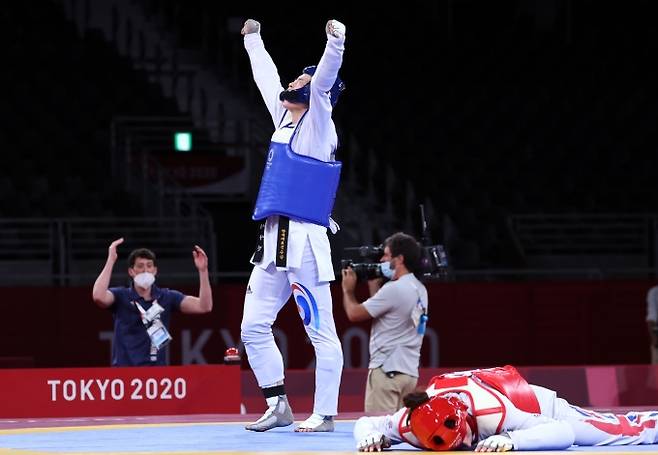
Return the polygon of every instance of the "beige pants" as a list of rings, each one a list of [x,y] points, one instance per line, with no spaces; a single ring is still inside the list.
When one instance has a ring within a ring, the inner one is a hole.
[[[369,369],[366,388],[364,409],[366,413],[393,413],[403,407],[403,397],[407,394],[414,391],[417,384],[417,378],[401,373],[388,376],[381,368]]]

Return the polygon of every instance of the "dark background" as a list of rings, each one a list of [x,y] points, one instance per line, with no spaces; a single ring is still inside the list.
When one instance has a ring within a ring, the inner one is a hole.
[[[653,213],[656,209],[656,73],[652,63],[658,41],[647,1],[613,2],[552,0],[407,2],[393,7],[342,4],[283,7],[172,0],[135,2],[149,14],[164,18],[180,49],[194,49],[231,89],[248,93],[256,116],[265,112],[255,89],[239,34],[228,25],[252,16],[262,22],[262,35],[284,81],[293,80],[304,66],[318,62],[324,46],[326,20],[335,16],[348,26],[346,49],[341,75],[348,85],[334,115],[343,143],[337,157],[358,170],[367,167],[365,150],[370,149],[380,158],[372,178],[365,174],[356,176],[363,188],[373,183],[384,205],[385,165],[390,164],[399,180],[392,194],[395,209],[392,225],[411,212],[419,236],[417,203],[430,201],[437,214],[448,215],[460,237],[449,246],[457,268],[524,267],[523,259],[511,248],[504,224],[510,213]],[[66,19],[58,2],[40,1],[9,5],[1,12],[5,62],[0,81],[5,90],[0,131],[6,160],[0,172],[1,215],[5,217],[140,215],[139,197],[118,186],[107,176],[110,122],[118,115],[178,115],[175,101],[166,97],[108,43],[93,30],[81,37]],[[219,238],[223,270],[246,270],[256,228],[249,218],[252,202],[227,202],[211,208],[217,218],[230,218]],[[441,216],[432,227],[436,242],[446,234]],[[414,189],[415,201],[405,200],[407,180]],[[468,247],[478,248],[476,258],[468,255]],[[360,155],[349,136],[354,135]]]
[[[175,38],[177,49],[192,50],[223,84],[242,96],[255,117],[267,115],[253,83],[238,27],[247,17],[261,21],[264,43],[277,64],[284,85],[296,77],[304,66],[317,63],[325,46],[325,22],[333,17],[347,24],[346,50],[340,75],[347,85],[334,114],[342,145],[336,157],[344,162],[343,178],[356,180],[355,195],[374,187],[373,207],[383,211],[390,197],[393,201],[393,215],[387,220],[392,230],[404,227],[400,221],[412,214],[414,235],[420,235],[417,204],[430,203],[436,215],[430,230],[435,242],[446,242],[452,267],[457,271],[516,270],[520,276],[531,267],[510,236],[508,222],[510,215],[534,214],[585,215],[654,215],[658,210],[656,179],[658,95],[654,62],[658,39],[650,1],[538,0],[405,2],[388,7],[373,3],[251,5],[247,2],[133,1]],[[38,1],[5,4],[0,12],[3,65],[0,78],[3,95],[0,105],[0,142],[4,151],[0,175],[0,219],[108,218],[141,217],[147,210],[138,191],[124,187],[110,172],[111,121],[118,116],[181,116],[181,108],[98,31],[80,32],[64,13],[66,3],[82,9],[95,2]],[[217,231],[217,249],[208,253],[220,272],[237,273],[236,278],[219,277],[233,285],[245,282],[257,227],[250,219],[253,198],[207,203]],[[607,304],[604,318],[619,317],[626,327],[636,323],[637,335],[629,350],[645,350],[642,292],[656,272],[651,260],[635,277],[645,280],[631,294],[634,302],[625,308],[623,299]],[[551,363],[607,360],[593,345],[582,349],[587,355],[546,358]],[[570,301],[561,294],[554,307],[544,305],[542,311],[569,319]],[[596,274],[594,295],[620,276]],[[638,361],[638,353],[625,357],[617,347],[608,360],[620,363]],[[488,360],[474,352],[454,362],[465,366]],[[475,327],[486,327],[486,312],[468,313]],[[340,233],[331,239],[336,253],[348,240]],[[556,260],[546,274],[555,278],[565,266]],[[573,305],[587,305],[586,321],[593,302],[575,295]],[[372,227],[370,218],[337,220]],[[387,186],[389,164],[396,180],[391,191]],[[366,152],[371,150],[378,158],[373,172]],[[469,301],[456,298],[455,312]],[[0,250],[3,260],[16,260]],[[454,309],[442,310],[450,318]],[[220,304],[241,305],[237,300]]]

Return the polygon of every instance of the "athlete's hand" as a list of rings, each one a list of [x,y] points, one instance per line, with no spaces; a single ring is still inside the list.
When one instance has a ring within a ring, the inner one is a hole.
[[[258,21],[251,19],[247,19],[244,24],[243,28],[241,30],[241,34],[244,35],[254,33],[260,33],[260,24]]]
[[[113,263],[117,261],[118,255],[116,249],[117,251],[117,246],[124,242],[124,238],[120,238],[112,242],[108,249],[108,260],[112,262]]]
[[[208,267],[208,258],[204,250],[198,246],[196,244],[192,253],[195,265],[199,272],[207,271]]]
[[[374,432],[367,436],[363,439],[357,443],[357,450],[361,452],[381,452],[382,450],[391,446],[391,441],[382,434],[378,432]]]
[[[479,442],[475,448],[475,452],[504,452],[514,450],[514,444],[510,437],[505,435],[499,434],[501,435],[493,435]]]
[[[346,26],[342,23],[336,20],[331,20],[327,21],[326,28],[326,33],[335,37],[336,38],[344,38],[346,33]]]

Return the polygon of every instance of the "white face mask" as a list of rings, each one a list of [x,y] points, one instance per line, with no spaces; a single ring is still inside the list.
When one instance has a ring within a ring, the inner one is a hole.
[[[384,262],[380,263],[380,268],[382,275],[388,279],[392,279],[394,275],[394,269],[391,268],[391,264],[390,261],[386,261],[388,262]]]
[[[149,272],[144,272],[135,276],[133,279],[135,286],[139,287],[143,289],[147,289],[151,287],[155,280],[155,275]]]

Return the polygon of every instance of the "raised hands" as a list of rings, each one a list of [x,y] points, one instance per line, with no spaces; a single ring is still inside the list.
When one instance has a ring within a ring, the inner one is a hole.
[[[247,19],[244,24],[243,29],[242,27],[241,34],[244,35],[254,33],[260,33],[260,24],[258,21],[251,19]]]
[[[336,38],[344,38],[346,31],[346,26],[342,23],[336,20],[332,19],[327,22],[326,27],[326,33],[335,37]]]
[[[111,243],[108,249],[108,260],[109,260],[114,263],[117,259],[118,258],[117,251],[117,246],[124,242],[124,238],[119,238]]]
[[[194,261],[196,267],[200,272],[207,271],[208,267],[208,258],[204,250],[198,246],[196,244],[192,253]]]

